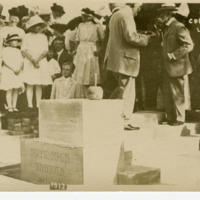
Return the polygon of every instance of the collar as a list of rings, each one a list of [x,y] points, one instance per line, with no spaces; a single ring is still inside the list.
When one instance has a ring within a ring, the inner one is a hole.
[[[68,81],[72,80],[71,79],[71,77],[66,78],[63,76],[62,75],[61,80]]]
[[[64,50],[65,49],[60,50],[62,51],[56,52],[58,56],[57,59],[58,61],[61,55]]]
[[[120,9],[120,7],[115,7],[112,11],[112,13],[114,13]]]
[[[166,24],[166,26],[170,26],[171,24],[175,19],[173,16]]]
[[[56,52],[59,56],[63,51],[64,49],[61,50],[57,52]]]

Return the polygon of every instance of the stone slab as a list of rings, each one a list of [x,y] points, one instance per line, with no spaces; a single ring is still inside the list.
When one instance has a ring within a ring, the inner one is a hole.
[[[125,151],[124,154],[124,164],[127,165],[131,165],[132,163],[132,159],[133,155],[132,157],[132,151]]]
[[[60,183],[71,184],[77,184],[75,185],[83,184],[83,148],[71,147],[64,145],[59,145],[54,143],[44,142],[39,141],[39,139],[21,139],[21,179],[32,183],[41,184],[48,184],[52,181]]]
[[[118,173],[117,178],[117,184],[120,185],[141,185],[156,184],[160,183],[160,178],[161,174],[160,173],[160,169],[147,167],[143,166],[130,165],[126,165],[125,168],[124,172],[122,172]]]
[[[131,118],[131,119],[137,126],[142,127],[152,127],[158,124],[158,117],[157,113],[152,112],[148,111],[150,112],[147,111],[143,112],[142,111],[140,112],[133,113],[132,117]]]
[[[62,142],[71,146],[84,147],[87,143],[94,146],[96,145],[103,144],[102,140],[106,143],[113,143],[116,138],[117,132],[121,132],[123,129],[123,121],[121,116],[123,109],[123,100],[82,100],[74,99],[72,100],[42,100],[40,105],[39,116],[39,131],[41,139],[47,139],[51,140],[55,142]]]

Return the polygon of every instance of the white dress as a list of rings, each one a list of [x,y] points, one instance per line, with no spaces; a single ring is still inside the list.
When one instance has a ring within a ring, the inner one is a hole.
[[[2,68],[2,73],[0,85],[0,89],[7,91],[7,90],[16,89],[20,89],[20,93],[24,91],[24,86],[22,76],[22,71],[17,75],[10,69],[6,66],[3,63]],[[7,47],[3,49],[2,55],[2,59],[7,65],[13,69],[20,69],[20,68],[23,63],[23,57],[20,50],[16,48],[11,47]]]
[[[47,61],[46,57],[45,59],[44,59],[40,62],[41,66],[41,73],[43,77],[42,80],[42,85],[52,85],[53,82],[51,77],[52,75],[60,73],[61,71],[59,64],[56,60],[52,58],[50,61]]]
[[[38,33],[29,33],[25,35],[22,41],[21,51],[26,51],[35,59],[36,59],[43,53],[48,51],[48,42],[47,38],[44,34]],[[37,68],[35,68],[33,64],[25,57],[24,60],[23,79],[24,83],[26,83],[29,85],[42,85],[43,81],[43,76],[42,72],[41,67]],[[42,59],[39,63],[39,65],[41,65]],[[47,58],[42,58],[45,59]]]
[[[100,28],[98,24],[94,24],[93,22],[83,22],[85,23],[80,23],[78,27],[76,40],[80,42],[77,48],[77,52],[74,58],[74,63],[76,67],[74,73],[73,77],[79,84],[88,85],[94,85],[95,79],[95,72],[97,75],[97,82],[99,85],[100,81],[100,75],[99,62],[98,57],[95,56],[94,53],[97,49],[97,42],[99,41],[98,30]],[[103,30],[100,31],[103,32]]]

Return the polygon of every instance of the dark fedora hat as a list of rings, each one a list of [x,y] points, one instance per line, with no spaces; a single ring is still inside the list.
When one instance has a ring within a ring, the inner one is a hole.
[[[160,6],[162,7],[157,10],[160,11],[167,11],[165,10],[172,11],[176,11],[179,9],[177,8],[176,7],[174,3],[165,3]]]
[[[54,11],[59,13],[63,15],[64,14],[65,14],[64,8],[62,6],[55,3],[53,3],[53,6],[51,6],[52,13]]]

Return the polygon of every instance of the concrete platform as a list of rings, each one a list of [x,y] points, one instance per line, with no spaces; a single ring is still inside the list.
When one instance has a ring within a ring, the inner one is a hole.
[[[125,151],[132,151],[132,165],[146,166],[154,168],[159,168],[161,171],[161,184],[151,185],[116,185],[104,187],[104,184],[99,190],[95,185],[89,189],[86,185],[68,185],[68,191],[135,191],[200,191],[200,156],[199,145],[200,135],[195,133],[195,129],[196,123],[187,123],[182,126],[177,127],[173,127],[166,125],[155,125],[155,127],[149,126],[150,122],[147,127],[143,126],[140,131],[123,131],[124,137],[124,144]],[[20,159],[20,150],[19,146],[20,138],[17,136],[9,136],[4,133],[0,133],[0,151],[4,152],[0,157],[1,166],[18,163]],[[3,176],[0,176],[1,191],[13,191],[11,190],[20,191],[49,191],[49,186],[36,185],[25,182],[22,181],[20,186],[20,181],[15,179]],[[181,131],[185,125],[191,129],[191,136],[180,136]],[[105,153],[110,150],[105,149]],[[153,131],[149,131],[151,127]],[[98,157],[95,158],[98,162]],[[97,171],[101,168],[101,164],[99,168]]]

